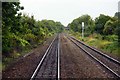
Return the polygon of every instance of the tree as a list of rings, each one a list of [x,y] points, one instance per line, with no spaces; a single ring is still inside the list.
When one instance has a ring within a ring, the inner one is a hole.
[[[57,29],[57,33],[58,31],[59,33],[63,31],[64,29],[64,24],[63,26],[60,22],[56,22],[55,24]]]
[[[113,25],[114,22],[110,20],[108,20],[104,26],[103,33],[107,35],[109,35],[113,34],[115,29]]]
[[[118,44],[120,44],[120,20],[117,20],[114,24],[114,26],[116,26],[114,34],[116,34],[118,37],[118,41],[119,43]],[[120,46],[120,45],[119,45],[119,46]]]
[[[24,8],[19,5],[21,3],[17,2],[3,2],[2,5],[2,35],[3,33],[2,38],[2,44],[3,44],[2,48],[3,52],[8,54],[8,51],[10,53],[13,48],[13,43],[10,41],[14,41],[14,38],[16,38],[16,40],[20,41],[22,39],[20,39],[16,37],[15,37],[18,32],[16,31],[18,31],[20,27],[19,26],[19,20],[21,16],[21,13],[18,13],[18,11],[24,9]]]
[[[2,47],[2,51],[4,56],[10,56],[17,53],[21,52],[26,49],[29,48],[31,48],[35,46],[44,41],[47,37],[53,35],[51,34],[57,33],[62,31],[64,26],[59,22],[56,22],[52,20],[47,20],[37,21],[35,20],[33,14],[30,18],[29,16],[24,14],[22,16],[20,12],[19,14],[18,11],[23,9],[23,7],[21,7],[19,2],[12,2],[14,3],[10,2],[11,3],[7,2],[3,2],[2,9],[3,7],[2,12],[3,16],[2,17],[2,32],[3,30],[2,42],[3,46]]]
[[[107,21],[111,19],[111,17],[101,14],[100,15],[100,16],[95,19],[95,30],[97,33],[104,34],[103,32],[104,26],[105,25]]]
[[[69,28],[75,32],[80,32],[81,34],[82,28],[82,22],[84,22],[85,26],[85,33],[88,35],[94,32],[95,23],[94,22],[90,16],[88,15],[83,15],[78,18],[73,20],[72,23],[71,23],[67,26],[71,27]]]

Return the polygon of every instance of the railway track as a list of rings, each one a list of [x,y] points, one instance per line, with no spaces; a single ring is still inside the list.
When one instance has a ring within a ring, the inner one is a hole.
[[[59,33],[53,40],[47,49],[41,60],[39,61],[38,65],[35,70],[30,79],[30,80],[41,79],[46,79],[44,78],[51,79],[59,79],[60,77],[60,72],[59,68],[60,70],[59,65],[59,44],[60,46],[59,41],[60,43],[59,38]]]
[[[30,80],[39,79],[46,79],[44,78],[51,79],[57,79],[59,80],[60,78],[60,66],[59,68],[60,64],[59,55],[59,50],[60,42],[59,35],[57,35],[53,40],[46,51],[39,63],[30,79]],[[86,53],[98,63],[100,64],[98,65],[102,65],[103,69],[104,67],[107,72],[107,70],[115,76],[115,78],[120,78],[120,62],[117,60],[97,50],[89,46],[78,40],[73,37],[68,36],[66,35],[67,38],[71,41],[77,46],[81,49]]]
[[[68,36],[66,35],[69,40],[71,41],[77,46],[90,56],[92,58],[96,61],[103,67],[108,71],[114,75],[116,79],[117,78],[120,78],[120,62],[117,60],[99,51],[87,45],[73,37]]]

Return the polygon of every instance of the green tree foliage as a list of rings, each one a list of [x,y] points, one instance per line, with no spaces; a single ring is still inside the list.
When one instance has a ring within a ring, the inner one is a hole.
[[[64,30],[64,26],[59,22],[56,22],[55,26],[57,27],[57,32],[59,33],[63,31]]]
[[[71,30],[75,32],[80,32],[80,34],[82,30],[80,29],[82,29],[82,25],[81,25],[83,21],[85,24],[85,34],[89,35],[93,33],[97,33],[101,35],[102,37],[102,39],[104,39],[108,36],[113,36],[111,35],[118,36],[118,40],[120,43],[120,25],[119,12],[116,12],[114,17],[107,16],[103,14],[99,14],[101,15],[95,19],[95,23],[93,19],[92,21],[92,18],[88,15],[84,15],[78,18],[73,20],[73,22],[68,24],[68,26],[70,29]],[[110,37],[109,39],[111,40]],[[116,37],[115,38],[116,40]]]
[[[16,35],[14,35],[18,32],[16,31],[19,30],[19,20],[21,16],[20,13],[18,13],[16,12],[20,10],[24,8],[19,6],[20,3],[18,2],[8,3],[10,2],[3,2],[2,5],[2,35],[3,33],[2,38],[3,39],[2,42],[3,46],[2,47],[3,53],[7,53],[12,51],[14,47],[14,45],[17,45],[12,43],[12,41],[13,43],[15,39],[17,43],[18,42],[22,40],[19,38],[18,39]]]
[[[120,47],[119,43],[120,45],[120,20],[118,20],[117,19],[116,24],[115,34],[118,35],[118,40],[119,44],[118,44]]]
[[[81,34],[82,28],[82,22],[84,22],[85,26],[85,32],[86,34],[90,34],[93,33],[95,25],[93,20],[92,19],[89,15],[82,15],[82,16],[78,18],[73,20],[74,21],[67,26],[71,27],[69,28],[75,32],[80,32]]]
[[[34,47],[34,45],[41,43],[46,38],[49,36],[50,36],[55,33],[61,32],[62,31],[64,27],[60,22],[56,22],[52,20],[48,20],[36,21],[34,18],[34,16],[29,17],[28,15],[23,14],[23,17],[20,12],[19,14],[18,11],[23,9],[23,7],[21,7],[19,2],[15,2],[11,3],[13,2],[7,3],[9,2],[4,2],[2,5],[2,15],[3,13],[2,20],[2,29],[3,33],[1,34],[3,34],[2,39],[2,50],[3,56],[10,56],[15,52],[20,52],[24,50],[26,48],[30,48]]]
[[[108,35],[109,33],[110,35],[114,33],[114,29],[115,29],[113,25],[114,22],[110,20],[108,20],[105,24],[104,26],[103,33]]]
[[[111,17],[101,14],[100,15],[100,16],[95,19],[95,31],[98,33],[103,34],[104,25],[105,25],[107,21],[111,19]]]
[[[114,16],[116,18],[117,18],[116,22],[113,24],[116,26],[115,33],[116,34],[118,35],[118,41],[119,43],[118,44],[120,44],[120,12],[116,12]],[[120,45],[119,45],[119,46],[120,46]]]

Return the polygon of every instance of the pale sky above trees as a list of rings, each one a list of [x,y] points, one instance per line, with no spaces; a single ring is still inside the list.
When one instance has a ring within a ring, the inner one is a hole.
[[[31,15],[34,15],[35,19],[39,20],[46,19],[52,20],[59,21],[64,25],[67,26],[68,24],[68,23],[72,22],[72,20],[84,14],[89,14],[94,20],[94,18],[99,16],[101,14],[109,15],[110,16],[114,16],[115,12],[119,11],[118,10],[118,1],[120,0],[20,0],[22,7],[23,5],[25,9],[21,12]]]

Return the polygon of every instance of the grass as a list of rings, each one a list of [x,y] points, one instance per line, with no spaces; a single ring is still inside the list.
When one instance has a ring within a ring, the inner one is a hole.
[[[80,33],[76,33],[72,34],[71,32],[70,36],[71,35],[80,40],[81,40],[87,44],[94,47],[99,49],[105,52],[115,55],[120,57],[120,46],[119,48],[118,43],[115,39],[115,41],[106,39],[102,40],[102,36],[101,35],[93,34],[88,37],[84,37],[84,39],[82,39],[82,36],[81,38]]]

